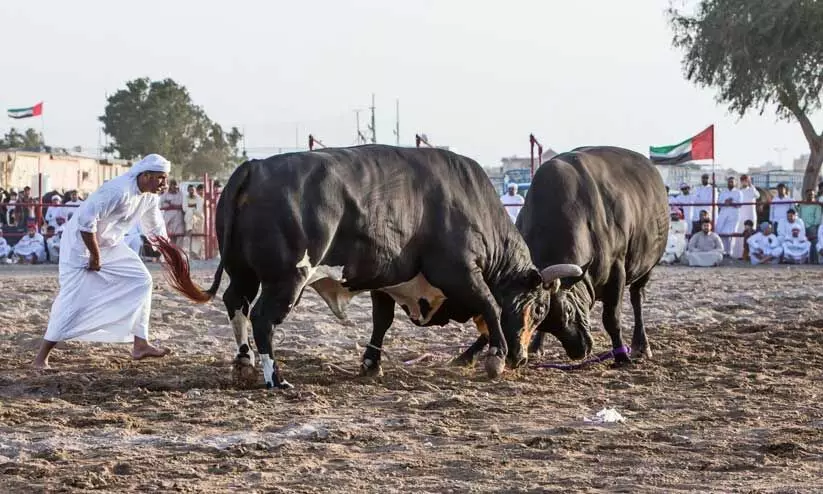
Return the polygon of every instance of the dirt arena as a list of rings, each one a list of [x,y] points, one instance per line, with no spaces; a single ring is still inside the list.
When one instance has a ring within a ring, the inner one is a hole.
[[[369,296],[354,299],[348,324],[339,323],[313,292],[305,297],[283,328],[277,357],[294,391],[233,390],[229,371],[235,343],[220,300],[199,307],[168,290],[157,265],[151,266],[156,282],[152,319],[153,337],[175,352],[163,360],[132,362],[128,346],[70,342],[51,356],[53,371],[37,372],[27,368],[43,333],[56,289],[56,267],[0,267],[0,483],[2,492],[610,492],[823,492],[823,312],[823,268],[735,267],[702,270],[680,267],[658,268],[648,294],[646,317],[655,359],[619,371],[602,364],[574,372],[531,368],[506,374],[497,382],[489,382],[480,365],[470,370],[451,368],[446,361],[475,338],[473,325],[417,329],[401,313],[385,342],[384,377],[374,382],[354,375],[371,328]],[[598,424],[589,420],[607,406],[623,415],[625,422]],[[550,337],[543,362],[565,362],[558,343]],[[195,270],[200,284],[210,281],[214,268],[203,264]],[[598,351],[608,349],[607,337],[601,329],[594,335]],[[631,309],[626,299],[624,334],[630,339]]]

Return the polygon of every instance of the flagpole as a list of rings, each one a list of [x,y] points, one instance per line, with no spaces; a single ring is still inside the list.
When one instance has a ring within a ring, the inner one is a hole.
[[[715,216],[716,206],[716,177],[715,173],[716,171],[715,150],[715,130],[713,126],[712,131],[712,231],[716,231],[716,220]]]

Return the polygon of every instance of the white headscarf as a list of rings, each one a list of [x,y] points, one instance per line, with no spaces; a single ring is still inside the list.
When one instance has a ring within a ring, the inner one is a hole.
[[[133,164],[129,172],[130,175],[135,177],[144,172],[159,172],[170,173],[171,167],[170,162],[159,154],[149,154],[137,163]]]

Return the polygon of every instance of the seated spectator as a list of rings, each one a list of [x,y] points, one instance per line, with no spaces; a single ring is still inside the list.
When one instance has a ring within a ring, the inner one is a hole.
[[[710,220],[707,219],[701,222],[701,231],[693,235],[689,242],[686,254],[688,260],[689,266],[709,267],[719,265],[723,258],[723,254],[724,248],[720,237],[715,233],[711,231],[712,227]]]
[[[48,207],[44,216],[44,220],[47,225],[52,227],[57,228],[57,218],[63,215],[63,209],[61,206],[61,200],[60,196],[55,194],[51,197],[51,201],[52,205]]]
[[[27,234],[18,241],[14,247],[13,254],[18,263],[35,264],[42,262],[46,259],[45,241],[42,235],[38,232],[34,222],[29,222],[27,226]]]
[[[792,231],[795,226],[800,226],[801,231],[805,231],[805,226],[804,221],[797,217],[795,209],[789,209],[786,214],[786,218],[778,223],[778,228],[777,235],[781,242],[785,239],[792,236]]]
[[[777,236],[772,233],[771,223],[767,222],[763,222],[760,226],[760,231],[753,234],[747,239],[747,243],[749,250],[750,260],[752,265],[765,264],[776,264],[780,262],[783,251]]]
[[[752,220],[748,219],[744,221],[744,228],[742,233],[743,237],[743,255],[742,260],[749,261],[750,257],[749,247],[748,243],[748,239],[755,234]]]
[[[819,228],[818,226],[817,237],[816,249],[818,256],[818,264],[823,264],[823,224],[821,224]]]
[[[660,262],[663,264],[672,264],[679,261],[685,252],[687,244],[685,236],[686,232],[686,223],[683,219],[683,213],[679,210],[671,212],[671,218],[667,246]]]
[[[817,263],[817,250],[815,247],[816,241],[818,242],[816,235],[818,229],[823,221],[823,205],[816,202],[814,189],[807,189],[804,199],[805,203],[797,205],[797,213],[800,220],[804,223],[806,236],[812,244],[810,255],[810,263]]]
[[[692,224],[691,235],[694,235],[702,230],[702,224],[704,220],[711,221],[708,210],[700,210],[699,217],[697,221],[693,221]]]
[[[3,236],[3,231],[4,230],[0,229],[0,262],[8,264],[12,263],[11,256],[12,250],[5,238]]]
[[[52,226],[48,226],[46,236],[46,247],[47,257],[50,263],[59,263],[59,246],[61,238],[60,235],[56,234],[55,228]]]
[[[811,245],[806,236],[804,231],[800,225],[793,225],[790,236],[782,240],[783,256],[784,262],[795,264],[804,264],[808,262]]]

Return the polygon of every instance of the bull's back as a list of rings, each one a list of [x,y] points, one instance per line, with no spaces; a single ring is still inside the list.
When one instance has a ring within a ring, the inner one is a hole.
[[[586,147],[558,155],[542,165],[536,173],[523,210],[526,214],[519,225],[539,267],[559,262],[590,263],[589,272],[594,285],[607,282],[613,262],[623,262],[629,283],[650,271],[657,262],[665,249],[668,221],[667,201],[661,177],[650,161],[638,153],[617,147]]]

